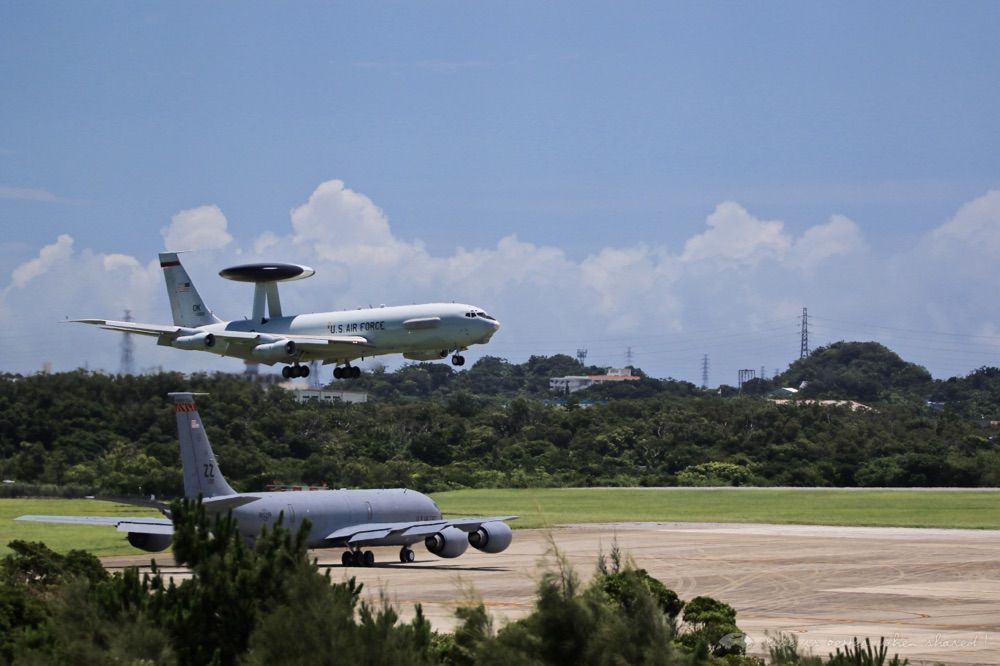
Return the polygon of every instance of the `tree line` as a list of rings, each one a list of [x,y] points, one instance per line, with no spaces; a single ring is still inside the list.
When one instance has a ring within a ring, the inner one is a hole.
[[[364,404],[298,404],[290,392],[223,374],[113,376],[86,371],[32,376],[0,375],[0,476],[18,484],[0,486],[0,492],[22,492],[27,485],[109,494],[175,496],[182,488],[173,406],[165,394],[178,389],[210,393],[199,402],[221,469],[239,491],[261,490],[271,483],[326,485],[333,487],[405,486],[428,492],[466,487],[738,485],[827,486],[1000,486],[1000,451],[995,424],[1000,403],[1000,368],[981,368],[965,377],[940,381],[876,343],[836,343],[794,363],[771,384],[801,387],[796,401],[779,405],[765,396],[769,386],[759,379],[739,393],[730,386],[704,391],[688,383],[647,377],[561,396],[548,393],[548,377],[597,371],[567,356],[534,357],[522,365],[487,357],[463,372],[442,364],[413,364],[394,372],[376,371],[348,386],[370,393]],[[812,402],[828,398],[864,401],[872,410],[860,411]]]

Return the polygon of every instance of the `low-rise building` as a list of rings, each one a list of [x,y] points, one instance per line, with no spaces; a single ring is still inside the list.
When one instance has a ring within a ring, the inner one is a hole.
[[[631,368],[609,368],[604,375],[570,376],[550,378],[550,391],[562,393],[572,393],[589,387],[595,384],[605,382],[636,381],[642,377],[632,375]]]
[[[369,395],[364,392],[323,389],[295,388],[293,392],[298,403],[303,403],[308,401],[331,402],[366,403]]]

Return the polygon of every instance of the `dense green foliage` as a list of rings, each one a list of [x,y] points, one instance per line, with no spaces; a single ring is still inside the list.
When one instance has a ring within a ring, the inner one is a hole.
[[[185,500],[172,504],[175,532],[175,559],[192,574],[178,585],[155,568],[141,578],[134,567],[109,575],[95,557],[77,550],[61,557],[39,543],[12,542],[0,570],[0,664],[175,664],[179,665],[393,663],[459,665],[494,664],[625,664],[757,666],[763,659],[745,656],[745,637],[736,625],[736,612],[724,602],[700,596],[685,604],[675,593],[612,550],[610,561],[602,557],[592,581],[585,587],[561,555],[553,550],[554,561],[539,581],[535,606],[526,617],[497,629],[481,603],[458,608],[459,623],[453,634],[435,633],[417,605],[412,621],[401,623],[397,610],[385,600],[373,605],[360,599],[361,586],[353,579],[335,584],[309,560],[305,545],[307,520],[294,535],[279,525],[262,533],[252,546],[247,546],[230,517],[210,521],[199,503]],[[781,655],[798,657],[794,644],[785,643]],[[831,663],[843,663],[855,653],[837,653]],[[868,645],[867,654],[885,656]]]
[[[626,485],[951,486],[1000,486],[1000,447],[991,421],[1000,409],[1000,368],[983,368],[966,377],[939,381],[876,343],[836,343],[794,363],[780,379],[786,384],[806,384],[799,397],[865,401],[874,410],[856,411],[801,401],[780,405],[757,395],[732,396],[729,388],[704,393],[688,383],[648,378],[596,387],[566,397],[547,394],[549,376],[596,371],[567,356],[535,357],[520,365],[488,357],[461,373],[444,364],[413,364],[393,373],[378,371],[345,386],[371,395],[368,404],[297,404],[290,392],[249,382],[237,376],[164,374],[116,377],[80,371],[54,375],[0,376],[0,476],[23,483],[71,486],[107,494],[175,496],[181,486],[173,410],[165,393],[181,389],[212,393],[201,401],[207,428],[224,472],[238,490],[258,490],[272,482],[336,486],[406,486],[430,491],[469,487],[518,487]],[[763,391],[766,383],[757,381],[744,392]]]
[[[795,361],[778,379],[785,386],[799,386],[804,382],[803,394],[807,397],[857,400],[863,402],[902,402],[927,398],[932,391],[933,383],[930,373],[922,367],[907,362],[877,342],[856,343],[839,342],[816,350],[806,358]]]

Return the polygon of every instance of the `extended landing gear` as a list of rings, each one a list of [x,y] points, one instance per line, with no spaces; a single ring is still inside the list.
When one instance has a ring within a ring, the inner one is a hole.
[[[372,567],[375,563],[375,554],[370,550],[366,551],[358,550],[347,550],[343,552],[341,560],[344,567]],[[402,564],[415,562],[415,552],[407,546],[403,546],[399,553],[399,560]]]
[[[310,372],[310,368],[307,366],[296,364],[292,366],[286,366],[282,368],[282,375],[285,379],[300,378],[298,377],[304,378],[309,376]]]
[[[458,366],[463,366],[465,363],[465,357],[461,355],[456,353],[457,354],[453,355],[451,361],[453,365]]]
[[[359,549],[352,551],[345,551],[342,555],[342,565],[346,567],[353,566],[359,566],[370,567],[374,566],[375,558],[373,551],[362,551]]]
[[[333,373],[335,379],[358,379],[361,375],[361,369],[358,367],[347,365],[343,367],[336,367]]]

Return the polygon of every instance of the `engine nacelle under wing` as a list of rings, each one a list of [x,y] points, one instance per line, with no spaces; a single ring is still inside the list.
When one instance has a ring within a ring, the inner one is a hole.
[[[157,534],[137,532],[127,532],[127,541],[133,546],[139,549],[149,552],[156,552],[163,551],[171,545],[172,539],[172,535],[168,534]]]
[[[460,556],[466,551],[469,544],[469,540],[467,534],[463,531],[453,526],[449,526],[425,539],[425,545],[429,552],[439,557],[446,558],[454,558]]]
[[[171,343],[171,346],[179,349],[188,350],[197,350],[211,348],[215,346],[216,340],[213,334],[205,332],[176,337]]]
[[[512,530],[505,522],[496,521],[483,524],[476,530],[468,534],[468,541],[475,549],[488,553],[499,553],[506,549],[512,541]]]
[[[296,345],[294,341],[290,340],[279,340],[274,342],[262,344],[253,348],[251,352],[254,357],[265,362],[278,362],[287,361],[293,358],[296,353]]]

